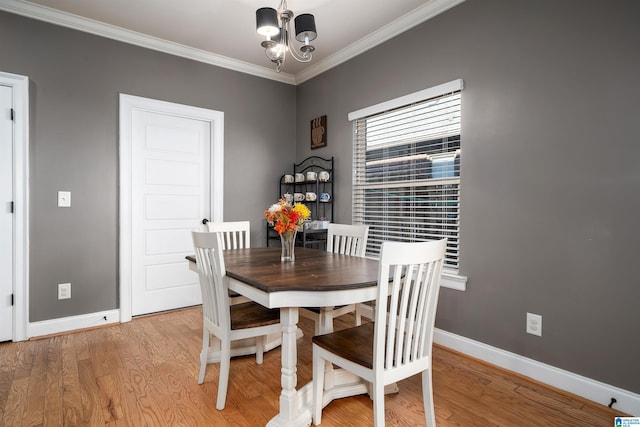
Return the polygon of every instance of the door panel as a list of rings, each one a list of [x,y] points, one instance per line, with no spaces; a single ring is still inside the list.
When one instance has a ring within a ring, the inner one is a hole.
[[[131,119],[132,141],[132,247],[132,315],[137,315],[200,304],[201,298],[197,275],[189,270],[185,256],[193,252],[191,241],[191,230],[199,226],[201,218],[210,216],[211,178],[211,125],[209,121],[149,111],[133,110]]]

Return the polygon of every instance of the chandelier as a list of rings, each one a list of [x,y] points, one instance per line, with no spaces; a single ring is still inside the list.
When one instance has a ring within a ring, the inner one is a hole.
[[[302,14],[296,17],[294,21],[295,25],[295,39],[303,44],[300,48],[300,53],[295,50],[291,43],[289,38],[290,32],[290,22],[294,15],[292,11],[287,8],[286,0],[281,0],[278,10],[268,7],[260,8],[256,12],[257,33],[267,38],[261,43],[266,55],[276,66],[276,71],[280,72],[286,60],[288,51],[293,58],[299,62],[305,63],[311,61],[312,57],[312,52],[316,49],[308,43],[317,38],[315,23],[315,17],[311,14]]]

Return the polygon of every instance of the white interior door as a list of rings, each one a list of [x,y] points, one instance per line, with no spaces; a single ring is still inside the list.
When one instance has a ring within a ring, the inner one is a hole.
[[[0,341],[13,340],[13,308],[12,304],[13,284],[13,216],[12,210],[13,192],[13,124],[11,117],[13,91],[11,87],[0,85],[0,210]]]
[[[222,161],[222,113],[191,107],[125,95],[121,95],[121,243],[121,317],[124,322],[131,316],[200,304],[201,298],[197,275],[189,270],[185,256],[193,253],[191,231],[202,226],[202,218],[221,220],[222,174]],[[216,212],[211,211],[215,200]],[[125,297],[130,294],[130,301]]]

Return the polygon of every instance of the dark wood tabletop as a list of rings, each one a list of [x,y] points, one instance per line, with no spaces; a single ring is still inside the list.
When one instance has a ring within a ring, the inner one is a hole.
[[[295,262],[284,262],[280,260],[281,248],[255,248],[223,251],[227,276],[248,284],[267,293],[287,291],[307,291],[311,292],[345,290],[369,287],[377,284],[378,262],[374,260],[352,256],[341,255],[315,249],[296,247],[295,252]],[[186,257],[191,261],[195,261],[195,257]]]

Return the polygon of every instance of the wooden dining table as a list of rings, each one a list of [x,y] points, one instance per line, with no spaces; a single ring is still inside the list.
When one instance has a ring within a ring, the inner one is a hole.
[[[255,248],[224,251],[226,274],[229,279],[229,289],[238,293],[268,308],[279,308],[282,328],[281,355],[281,391],[279,405],[280,411],[266,426],[309,426],[311,421],[312,387],[311,382],[297,389],[297,360],[296,337],[299,307],[330,307],[376,300],[377,293],[378,261],[369,259],[332,253],[315,249],[296,247],[294,262],[281,262],[281,248]],[[368,387],[362,380],[340,369],[329,368],[325,375],[324,405],[337,398],[367,393]],[[332,332],[332,321],[320,310],[320,333]]]

